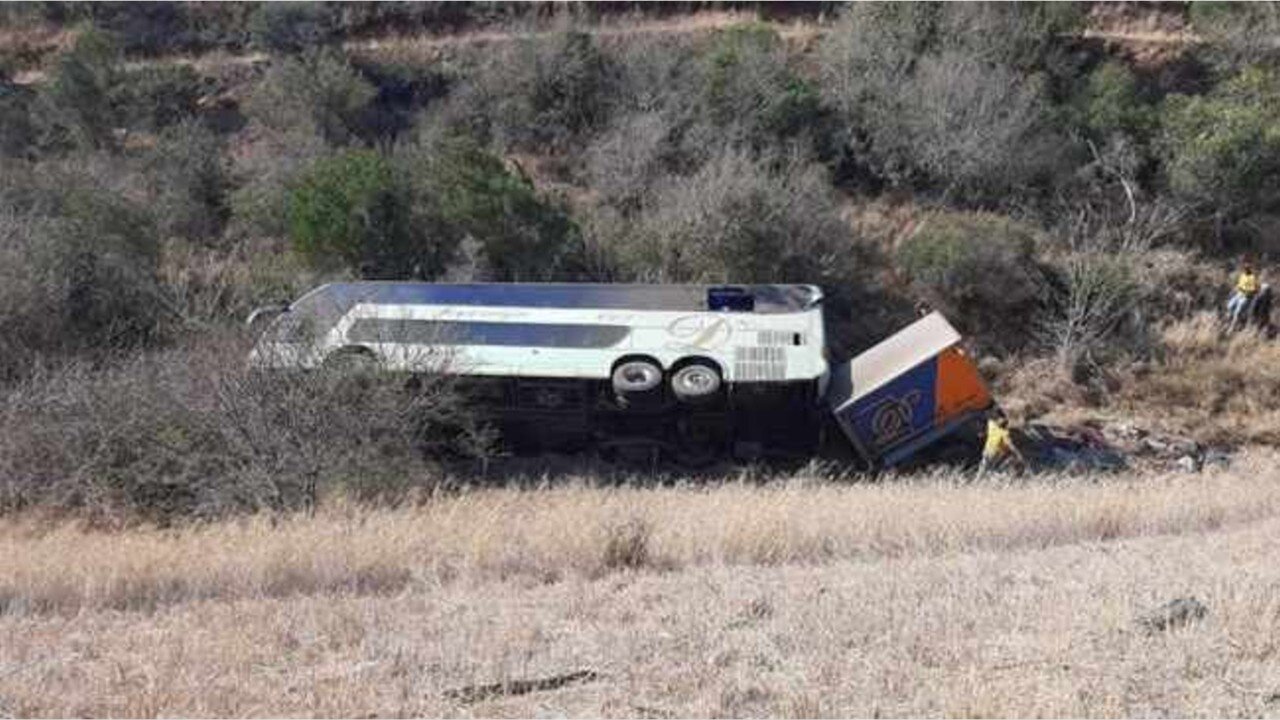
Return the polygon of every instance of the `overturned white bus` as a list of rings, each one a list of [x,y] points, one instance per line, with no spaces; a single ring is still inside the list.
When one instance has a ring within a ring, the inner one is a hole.
[[[470,379],[498,413],[507,433],[522,436],[589,436],[621,429],[610,425],[631,425],[626,436],[635,436],[644,416],[669,415],[661,440],[685,445],[730,440],[774,443],[781,433],[817,438],[812,426],[828,376],[820,289],[809,285],[450,284],[407,282],[360,282],[323,285],[298,299],[263,333],[250,359],[258,367],[305,369],[335,363],[375,363],[391,371],[424,372],[446,363],[450,371]]]

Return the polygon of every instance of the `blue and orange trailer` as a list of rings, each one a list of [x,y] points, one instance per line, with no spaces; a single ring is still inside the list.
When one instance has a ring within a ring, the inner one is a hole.
[[[930,314],[832,371],[825,400],[837,424],[862,458],[873,467],[891,468],[984,419],[993,399],[975,364],[961,346],[961,336],[941,314]]]

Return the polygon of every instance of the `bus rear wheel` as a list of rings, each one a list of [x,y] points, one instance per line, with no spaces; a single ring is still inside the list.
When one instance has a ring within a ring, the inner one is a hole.
[[[675,370],[672,374],[670,384],[673,393],[680,401],[688,403],[704,402],[716,396],[722,385],[722,380],[718,369],[708,362],[695,360]]]

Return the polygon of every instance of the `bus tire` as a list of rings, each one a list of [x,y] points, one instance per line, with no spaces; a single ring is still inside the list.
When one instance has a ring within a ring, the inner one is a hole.
[[[705,402],[716,396],[723,384],[720,372],[713,363],[703,360],[693,360],[680,366],[671,374],[670,385],[674,396],[682,402],[689,403]]]
[[[637,357],[620,362],[614,369],[611,375],[612,386],[615,393],[622,397],[642,395],[651,391],[661,385],[663,378],[662,368],[654,361]]]

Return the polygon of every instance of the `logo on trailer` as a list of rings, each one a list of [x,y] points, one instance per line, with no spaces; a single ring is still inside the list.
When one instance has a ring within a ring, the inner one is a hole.
[[[920,390],[913,390],[900,397],[891,397],[886,399],[877,406],[873,413],[870,424],[873,438],[876,445],[883,446],[890,444],[910,431],[913,426],[914,409],[920,402],[922,396]]]

